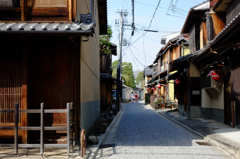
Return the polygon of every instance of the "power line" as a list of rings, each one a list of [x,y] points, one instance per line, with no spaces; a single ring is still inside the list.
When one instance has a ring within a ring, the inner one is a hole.
[[[139,63],[140,64],[144,67],[145,67],[136,57],[133,52],[130,46],[129,48],[132,54]]]
[[[158,43],[160,43],[160,41],[157,41],[153,39],[148,37],[145,35],[142,37],[147,37],[149,39]],[[137,29],[136,31],[138,32]]]
[[[133,56],[134,55],[131,55],[134,62],[137,68],[140,70]]]
[[[178,2],[178,0],[176,0],[174,7],[175,6],[176,6]]]
[[[130,45],[133,47],[137,50],[141,52],[142,52],[142,51],[138,49],[138,48],[133,45]],[[147,57],[148,57],[152,59],[156,59],[155,58],[150,56],[147,54],[146,53]]]
[[[137,1],[133,1],[140,4],[142,4],[154,7],[156,6],[151,4],[139,2]],[[160,7],[158,8],[165,9],[167,10],[169,8]]]
[[[166,15],[179,18],[186,19],[186,18],[178,16],[170,15],[171,14],[166,14]]]
[[[173,0],[171,0],[170,4],[166,13],[167,15],[172,5]]]

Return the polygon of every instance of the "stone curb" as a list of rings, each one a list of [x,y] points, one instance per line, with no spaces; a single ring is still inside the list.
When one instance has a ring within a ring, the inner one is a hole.
[[[183,124],[164,114],[164,113],[159,112],[157,113],[172,121],[173,122],[174,122],[188,130],[197,135],[201,137],[206,141],[210,143],[216,147],[220,149],[229,155],[233,158],[237,159],[238,157],[238,151],[240,151],[240,150],[235,150],[237,149],[232,146],[212,138],[208,137],[205,135],[203,135],[197,132]],[[234,155],[235,154],[237,155]]]
[[[125,110],[125,104],[126,106],[125,102],[121,107],[120,111],[118,113],[113,120],[109,126],[106,130],[106,133],[101,135],[98,139],[99,139],[99,141],[98,145],[92,146],[94,147],[89,149],[91,149],[90,156],[89,154],[88,159],[95,159],[98,153],[100,145],[101,145],[104,140],[105,140],[114,124],[115,124],[121,113]]]

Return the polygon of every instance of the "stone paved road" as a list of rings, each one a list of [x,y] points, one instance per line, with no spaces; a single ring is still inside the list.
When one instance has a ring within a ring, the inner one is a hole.
[[[158,114],[148,106],[144,105],[142,101],[139,103],[130,103],[125,106],[125,110],[113,136],[111,141],[107,140],[107,142],[111,142],[117,143],[118,145],[115,150],[112,148],[100,149],[97,158],[122,159],[187,159],[223,159],[230,158],[229,156],[217,148],[213,146],[202,146],[197,144],[196,142],[205,142],[199,137],[195,135],[163,117]]]

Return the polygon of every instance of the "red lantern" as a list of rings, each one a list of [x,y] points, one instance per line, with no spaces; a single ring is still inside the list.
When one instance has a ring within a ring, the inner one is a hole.
[[[212,79],[215,80],[219,80],[220,78],[220,76],[216,73],[212,73]]]
[[[153,91],[157,90],[155,89],[157,88],[153,87]]]
[[[160,88],[161,88],[161,84],[158,84],[157,87]]]
[[[148,86],[147,89],[148,90],[149,90]]]
[[[180,85],[181,83],[179,79],[176,79],[175,81],[176,85]]]

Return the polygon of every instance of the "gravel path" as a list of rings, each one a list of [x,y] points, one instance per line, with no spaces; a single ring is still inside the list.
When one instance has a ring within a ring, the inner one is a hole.
[[[163,117],[156,113],[148,106],[144,105],[142,101],[139,103],[131,103],[127,104],[123,115],[114,135],[112,142],[117,143],[116,151],[114,154],[113,148],[100,149],[97,158],[122,159],[162,159],[189,159],[223,159],[230,158],[229,156],[220,150],[213,146],[202,146],[197,144],[196,142],[205,142],[199,137],[195,135]]]

